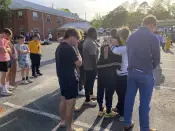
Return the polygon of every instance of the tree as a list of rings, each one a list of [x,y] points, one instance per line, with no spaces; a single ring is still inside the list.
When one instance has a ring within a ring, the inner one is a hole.
[[[76,13],[71,12],[68,8],[57,8],[58,10],[63,11],[67,13],[70,13],[76,17],[78,17],[80,16]]]
[[[3,29],[4,27],[5,21],[8,21],[9,19],[10,16],[11,18],[11,12],[9,6],[11,4],[11,0],[0,0],[0,17],[1,15],[0,24],[0,29]]]
[[[163,20],[171,18],[171,16],[170,12],[166,10],[166,9],[163,5],[159,4],[161,5],[153,6],[148,12],[148,14],[154,14],[152,15],[157,16],[155,17],[159,20]]]
[[[130,13],[129,18],[128,24],[131,30],[134,29],[138,28],[141,24],[143,19],[145,16],[145,14],[144,14],[138,10],[137,11]]]
[[[120,5],[124,8],[124,9],[129,10],[130,5],[129,1],[125,1],[125,2]]]
[[[137,11],[139,11],[144,14],[147,14],[148,10],[151,8],[148,3],[149,2],[144,1],[146,2],[142,2],[137,9]]]
[[[171,6],[171,14],[175,20],[175,4],[174,2]]]
[[[80,16],[76,13],[72,13],[72,15],[76,16],[74,17],[78,17]]]
[[[137,0],[136,0],[132,3],[131,4],[129,8],[129,12],[133,12],[137,10],[138,2]]]
[[[59,8],[61,9],[57,9],[59,10],[70,13],[71,11],[67,8]]]
[[[129,13],[123,6],[120,6],[118,7],[105,16],[102,23],[102,26],[108,28],[114,28],[127,25],[128,21]]]
[[[102,17],[100,14],[96,14],[92,21],[91,20],[91,25],[96,28],[100,28],[102,25],[103,18]]]

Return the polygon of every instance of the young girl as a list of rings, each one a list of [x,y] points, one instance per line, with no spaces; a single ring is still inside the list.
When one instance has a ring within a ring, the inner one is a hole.
[[[19,42],[17,46],[16,46],[18,54],[18,60],[20,69],[21,67],[21,72],[22,80],[21,84],[25,84],[32,83],[32,82],[29,78],[29,54],[30,52],[27,45],[24,44],[25,40],[25,37],[21,35],[19,38]]]
[[[118,114],[117,113],[111,110],[112,106],[112,102],[113,96],[115,90],[116,84],[115,75],[116,77],[116,69],[120,69],[121,67],[122,58],[120,55],[116,55],[110,50],[109,45],[104,43],[101,48],[100,59],[99,58],[97,69],[98,67],[98,78],[97,95],[97,99],[99,107],[99,112],[98,116],[102,117],[104,115],[105,118],[109,118],[114,117]],[[120,38],[117,35],[117,30],[115,29],[114,28],[111,32],[112,38],[110,38],[110,41],[116,45],[116,46],[120,44],[121,44]],[[104,95],[105,93],[106,109],[103,106],[103,101]]]
[[[109,43],[111,47],[111,49],[113,53],[118,55],[122,55],[122,66],[121,70],[117,70],[116,86],[116,90],[118,97],[118,103],[116,107],[116,108],[113,109],[113,111],[118,112],[120,116],[119,121],[124,121],[124,104],[127,88],[127,76],[128,72],[127,71],[128,63],[127,52],[126,45],[126,41],[128,37],[130,32],[128,28],[126,27],[122,27],[124,28],[121,28],[120,32],[120,36],[122,40],[123,43],[121,44],[124,46],[120,46],[118,47],[114,46],[114,44],[110,42]]]

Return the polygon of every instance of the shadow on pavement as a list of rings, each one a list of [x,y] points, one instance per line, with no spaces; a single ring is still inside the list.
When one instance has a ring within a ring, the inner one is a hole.
[[[155,81],[156,89],[160,89],[156,86],[161,86],[161,83],[162,85],[165,81],[165,77],[162,73],[162,69],[161,69],[160,65],[157,67],[159,68],[154,71],[154,75]]]
[[[165,51],[163,52],[168,53],[174,55],[174,52],[170,50],[169,51]]]
[[[1,118],[0,119],[0,131],[50,131],[58,125],[59,121],[58,105],[60,100],[60,90],[58,89],[51,93],[41,97],[34,101],[30,103],[19,109],[17,109],[12,112]],[[122,131],[123,124],[119,122],[117,117],[115,118],[109,119],[99,118],[97,117],[94,121],[94,122],[91,121],[87,124],[92,123],[93,123],[91,127],[85,130],[91,131],[95,130],[94,129],[97,125],[104,129],[108,128],[109,124],[111,126],[110,130],[113,130]],[[81,115],[83,113],[89,108],[91,108],[91,107],[83,105],[80,111],[79,112],[75,112],[75,115],[74,120],[76,121]],[[37,114],[37,112],[50,113],[51,115],[53,114],[55,118],[48,117],[40,114]],[[23,108],[31,110],[37,111],[36,113],[29,111],[24,110]],[[66,129],[57,129],[57,131],[63,131]],[[12,109],[14,108],[9,106],[8,108]],[[93,115],[88,112],[88,117],[89,115]],[[82,126],[80,125],[74,125],[77,126]],[[95,113],[93,119],[95,116],[96,118]],[[14,103],[13,103],[11,104],[16,104]]]
[[[51,59],[45,61],[42,61],[40,67],[44,67],[43,66],[55,63],[55,58]]]

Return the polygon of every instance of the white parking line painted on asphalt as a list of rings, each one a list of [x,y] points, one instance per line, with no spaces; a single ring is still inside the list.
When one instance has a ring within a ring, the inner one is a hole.
[[[164,61],[173,62],[175,62],[175,60],[167,59],[161,59],[161,62],[164,63]]]
[[[53,119],[60,120],[61,120],[59,116],[54,115],[50,113],[43,112],[38,110],[36,110],[29,108],[17,105],[7,102],[4,102],[6,103],[2,103],[5,105],[13,108],[22,110],[34,113],[36,114],[45,116]]]
[[[15,120],[17,119],[17,117],[13,119],[1,125],[0,124],[0,128],[1,128],[9,124]]]
[[[4,102],[6,103],[2,103],[5,105],[13,108],[22,110],[34,113],[40,115],[48,117],[53,119],[58,120],[60,121],[61,119],[60,117],[50,113],[48,113],[41,111],[25,107],[18,105],[13,104],[8,102]],[[75,121],[74,124],[75,125],[82,127],[89,128],[87,129],[91,128],[91,125],[87,124],[89,123],[84,123],[79,121]],[[93,130],[100,131],[110,131],[109,129],[105,129],[98,126],[92,127],[95,129]],[[52,131],[56,131],[57,130],[59,126],[58,125],[52,129]]]
[[[173,90],[174,92],[175,88],[166,86],[156,86],[155,89],[164,89]]]
[[[156,68],[159,70],[166,70],[171,71],[175,71],[175,69],[167,68]]]

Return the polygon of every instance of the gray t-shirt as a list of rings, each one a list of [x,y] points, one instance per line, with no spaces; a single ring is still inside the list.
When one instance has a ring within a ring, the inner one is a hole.
[[[84,41],[83,48],[83,65],[85,70],[94,70],[95,65],[92,64],[94,63],[91,56],[94,55],[96,56],[96,61],[98,60],[99,54],[99,46],[98,48],[97,43],[95,43],[92,39],[88,38]]]
[[[25,44],[22,45],[18,44],[16,45],[16,49],[18,52],[18,58],[19,61],[23,60],[24,61],[29,62],[29,54],[23,54],[19,53],[19,51],[25,51],[29,50],[27,45]]]

